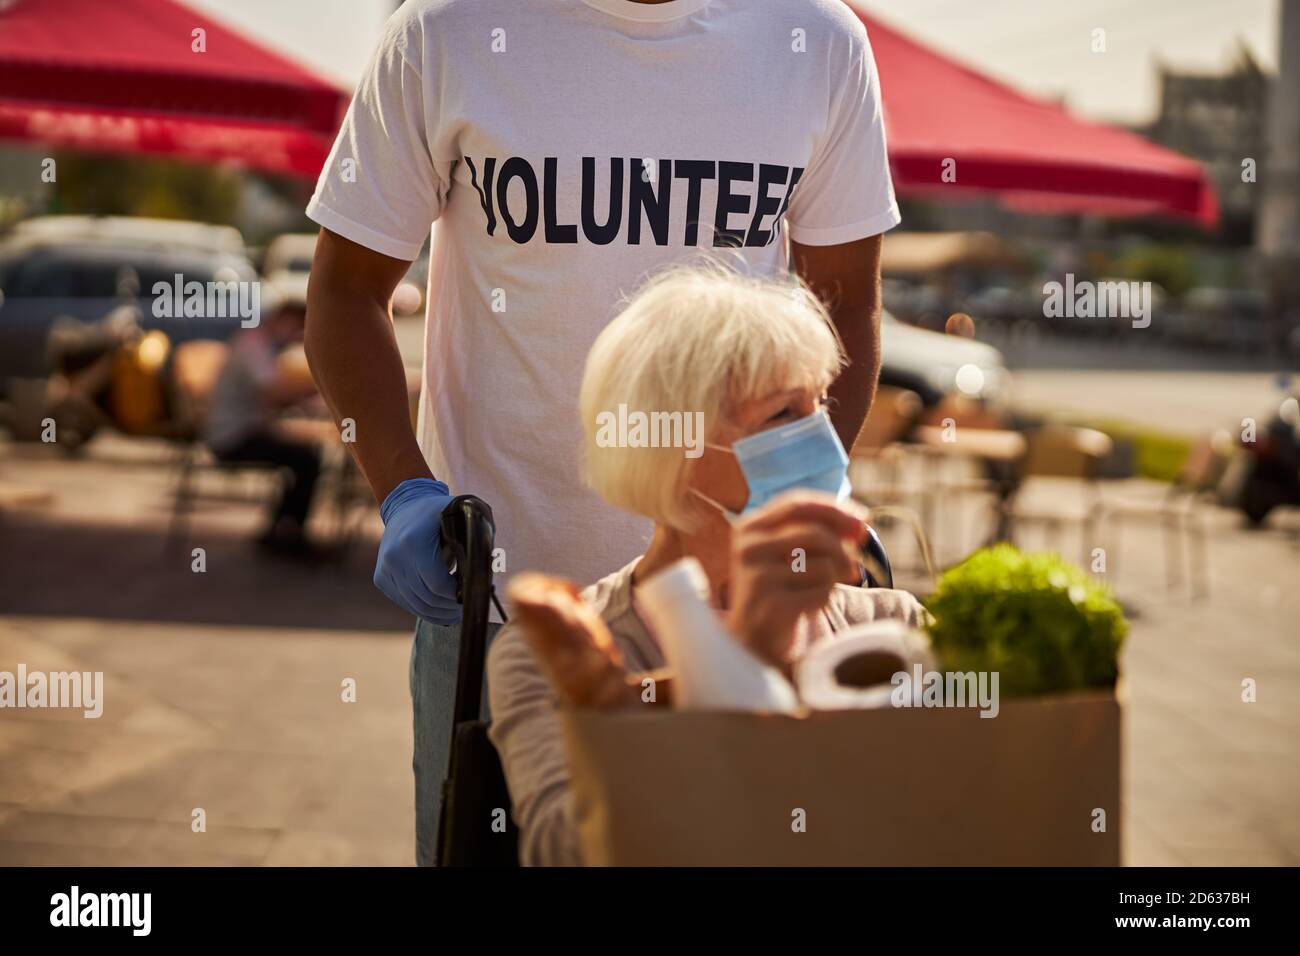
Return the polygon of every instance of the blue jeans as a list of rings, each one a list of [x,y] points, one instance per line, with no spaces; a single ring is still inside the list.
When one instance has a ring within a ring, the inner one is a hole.
[[[460,646],[460,625],[436,625],[421,619],[417,623],[410,665],[410,688],[413,706],[413,718],[416,833],[416,861],[419,866],[436,866],[443,782],[447,777],[456,680]],[[481,711],[484,719],[489,719],[485,680]],[[489,624],[488,642],[494,637],[500,624]]]

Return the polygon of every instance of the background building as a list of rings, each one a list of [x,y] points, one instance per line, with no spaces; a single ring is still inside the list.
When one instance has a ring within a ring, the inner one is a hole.
[[[1268,93],[1272,81],[1243,42],[1227,72],[1184,72],[1160,63],[1159,68],[1160,109],[1155,121],[1137,131],[1152,140],[1204,163],[1219,195],[1223,222],[1222,239],[1231,244],[1249,244],[1261,196],[1257,183],[1243,181],[1243,160],[1254,159],[1258,168],[1264,164]]]

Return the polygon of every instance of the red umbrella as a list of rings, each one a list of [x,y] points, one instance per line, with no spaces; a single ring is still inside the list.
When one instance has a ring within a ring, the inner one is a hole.
[[[1077,211],[1113,215],[1156,214],[1192,219],[1207,227],[1217,224],[1218,210],[1214,190],[1200,164],[1126,130],[1073,118],[1063,106],[1030,98],[923,46],[854,7],[867,27],[881,80],[891,166],[897,191],[940,199],[977,193],[996,193],[1010,207],[1039,212]],[[955,160],[956,182],[942,181],[947,159]]]
[[[314,178],[324,163],[347,100],[346,94],[298,65],[171,0],[0,0],[0,138],[95,150],[154,153],[210,161],[226,161],[265,171]],[[203,52],[197,50],[194,30],[203,30]]]

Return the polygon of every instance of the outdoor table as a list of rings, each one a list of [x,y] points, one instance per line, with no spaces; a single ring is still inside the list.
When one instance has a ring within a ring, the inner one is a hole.
[[[1019,487],[1021,478],[1018,464],[1026,454],[1027,442],[1022,434],[1014,430],[960,427],[953,433],[954,440],[946,440],[947,429],[934,426],[921,425],[912,432],[917,447],[931,466],[946,458],[973,458],[985,465],[990,477],[988,483],[980,486],[992,488],[996,501],[997,524],[986,545],[1010,539],[1009,506]],[[927,492],[923,497],[923,519],[927,528],[933,526],[933,496]]]

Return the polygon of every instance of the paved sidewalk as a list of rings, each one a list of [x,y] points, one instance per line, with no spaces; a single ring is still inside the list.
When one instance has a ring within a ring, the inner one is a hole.
[[[0,724],[0,864],[176,865],[181,864],[408,864],[413,860],[409,706],[405,679],[406,639],[387,633],[295,631],[72,619],[56,621],[30,619],[0,622],[0,668],[23,660],[29,671],[104,671],[106,709],[98,721],[56,710],[7,712]],[[342,703],[340,689],[344,676],[357,680],[357,702]],[[205,811],[207,832],[192,832],[193,810]]]
[[[165,546],[170,474],[146,454],[111,443],[87,461],[69,463],[44,454],[0,457],[0,478],[54,490],[52,507],[5,516],[0,528],[0,669],[104,671],[106,701],[101,719],[58,710],[5,710],[0,724],[0,864],[155,864],[407,865],[414,861],[407,620],[369,584],[377,537],[374,522],[344,564],[301,565],[265,558],[248,542],[260,517],[253,505],[218,503],[204,508],[180,549]],[[207,572],[191,571],[191,548],[206,548]],[[356,703],[341,699],[344,678],[356,681]],[[192,831],[193,810],[206,813],[206,833]]]
[[[1264,372],[1198,372],[1194,374],[1170,370],[1018,370],[1014,371],[1013,404],[1023,412],[1117,420],[1193,438],[1224,428],[1233,436],[1240,434],[1242,418],[1255,418],[1262,425],[1277,409],[1288,393],[1279,386],[1279,374]]]

